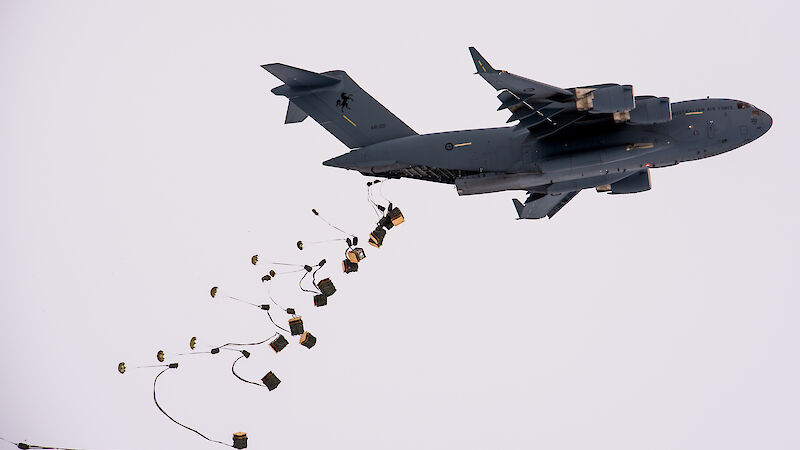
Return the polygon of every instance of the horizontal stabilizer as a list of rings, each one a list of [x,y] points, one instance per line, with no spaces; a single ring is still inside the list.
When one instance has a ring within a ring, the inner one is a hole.
[[[515,198],[513,200],[519,219],[538,219],[546,217],[551,218],[571,200],[577,195],[579,191],[571,191],[571,192],[552,194],[531,193],[531,194],[524,204]]]
[[[260,66],[268,71],[289,86],[293,88],[315,88],[333,85],[341,81],[336,78],[313,72],[279,63],[273,63]]]
[[[293,102],[289,101],[285,122],[285,124],[302,122],[302,121],[309,116]]]

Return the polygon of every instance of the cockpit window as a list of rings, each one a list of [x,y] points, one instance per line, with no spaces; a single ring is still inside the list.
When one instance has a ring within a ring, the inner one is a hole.
[[[743,102],[737,102],[737,109],[743,109],[750,108],[751,106],[750,104]]]

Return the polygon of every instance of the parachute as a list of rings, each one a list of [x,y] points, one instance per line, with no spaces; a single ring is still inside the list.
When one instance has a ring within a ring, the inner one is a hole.
[[[299,346],[310,350],[317,344],[317,337],[307,329],[303,316],[299,315],[295,307],[285,307],[272,296],[272,285],[287,277],[297,276],[297,286],[303,295],[311,294],[315,309],[329,304],[330,298],[339,291],[330,275],[317,280],[318,273],[326,267],[327,260],[323,258],[316,264],[268,261],[261,253],[253,253],[250,258],[251,266],[267,267],[260,275],[261,283],[255,282],[262,290],[262,294],[234,295],[226,286],[212,286],[209,292],[214,304],[221,305],[221,300],[229,300],[267,315],[265,325],[274,327],[274,332],[266,338],[250,342],[229,342],[214,346],[200,346],[197,335],[189,338],[189,351],[181,353],[160,349],[155,353],[158,365],[126,365],[126,361],[118,364],[117,369],[120,374],[125,374],[132,369],[162,368],[153,381],[153,400],[158,410],[171,421],[206,440],[239,449],[248,447],[248,434],[243,432],[233,432],[233,443],[229,444],[212,438],[205,434],[176,420],[159,403],[157,392],[158,381],[169,369],[178,369],[180,358],[212,355],[217,360],[231,360],[224,356],[233,352],[238,356],[232,359],[230,370],[236,380],[271,392],[279,387],[281,380],[271,369],[259,380],[250,380],[242,376],[237,369],[248,360],[254,363],[262,359],[250,360],[252,353],[268,346],[276,358],[286,351],[295,351],[289,339],[298,339]],[[311,208],[312,214],[342,236],[334,239],[312,241],[297,240],[296,248],[305,254],[312,250],[313,246],[342,241],[346,244],[342,266],[343,274],[356,273],[367,256],[364,248],[358,246],[359,238],[330,222],[315,208]],[[367,182],[367,197],[378,217],[374,230],[369,234],[368,243],[377,249],[383,245],[388,231],[405,222],[404,214],[389,200],[387,206],[377,203],[375,188],[382,180]],[[289,317],[282,319],[272,315],[284,313]],[[310,285],[306,280],[310,277]]]

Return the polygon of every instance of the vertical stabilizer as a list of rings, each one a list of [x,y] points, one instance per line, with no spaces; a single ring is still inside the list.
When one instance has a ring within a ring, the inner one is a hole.
[[[338,139],[350,148],[362,147],[384,141],[418,134],[356,84],[344,71],[333,71],[322,73],[316,73],[281,64],[270,64],[261,66],[286,84],[273,88],[272,93],[289,98],[290,102],[285,123],[299,122],[309,115]]]

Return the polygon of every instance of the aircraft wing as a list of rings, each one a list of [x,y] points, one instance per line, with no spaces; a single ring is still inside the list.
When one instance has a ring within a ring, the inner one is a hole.
[[[522,130],[527,129],[533,138],[542,138],[562,130],[577,122],[597,119],[612,126],[616,123],[656,123],[672,120],[669,99],[665,97],[658,98],[650,96],[634,97],[632,85],[606,84],[564,89],[493,68],[473,46],[469,48],[478,74],[497,90],[501,91],[497,98],[502,102],[498,110],[508,109],[511,115],[507,122],[519,121],[515,128]],[[637,108],[637,101],[646,107]]]
[[[474,47],[469,47],[478,74],[497,90],[506,90],[519,96],[528,99],[546,99],[557,97],[569,98],[574,97],[573,92],[516,75],[503,70],[495,70],[482,56]]]
[[[551,194],[534,193],[529,192],[530,195],[524,204],[517,199],[513,199],[514,204],[520,219],[539,219],[545,217],[551,218],[557,213],[571,200],[581,191],[571,191],[571,192]]]

